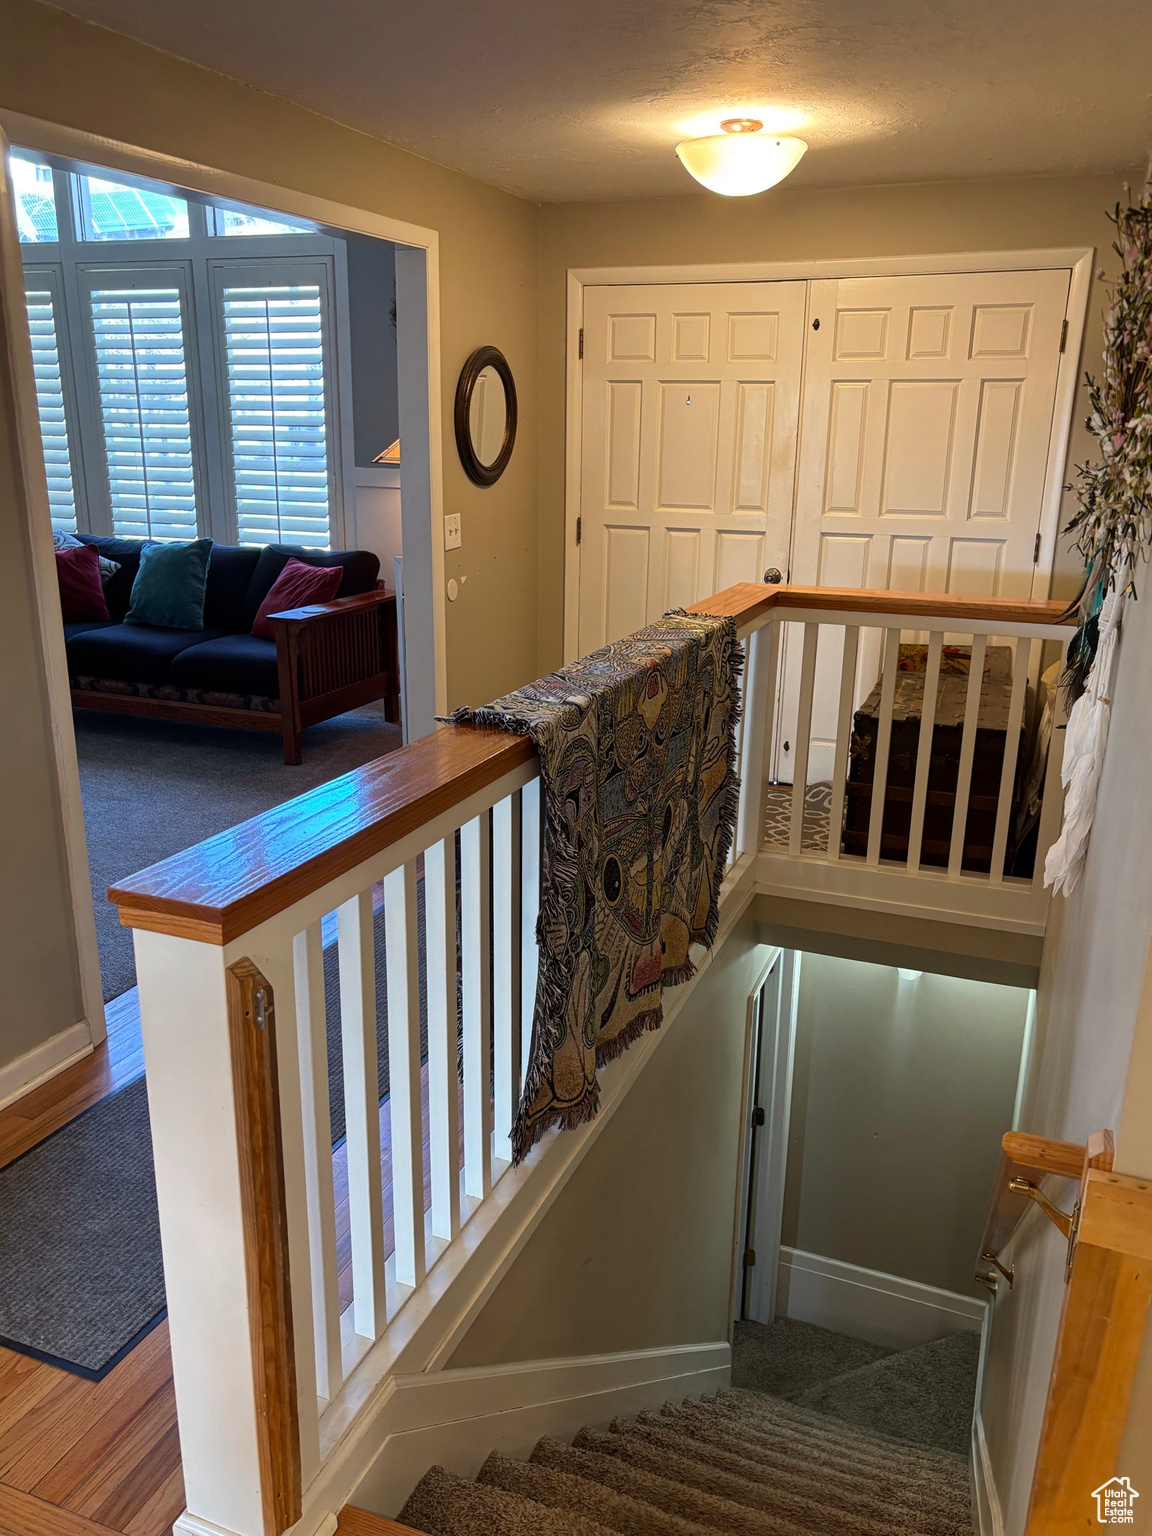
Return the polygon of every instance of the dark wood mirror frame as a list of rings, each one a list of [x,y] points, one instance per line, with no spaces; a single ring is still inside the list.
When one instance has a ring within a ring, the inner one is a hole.
[[[500,350],[492,346],[478,348],[468,359],[461,372],[455,393],[454,420],[456,443],[463,468],[471,481],[479,486],[490,486],[498,480],[507,466],[513,450],[517,427],[517,399],[514,381],[508,362]],[[470,414],[473,391],[480,374],[489,366],[493,368],[501,380],[505,392],[506,414],[504,437],[499,453],[491,464],[485,465],[478,459],[470,434]]]

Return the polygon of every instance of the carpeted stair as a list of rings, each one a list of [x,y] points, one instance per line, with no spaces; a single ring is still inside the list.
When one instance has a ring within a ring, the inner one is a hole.
[[[955,1447],[964,1413],[971,1414],[972,1338],[961,1336],[907,1351],[856,1350],[840,1346],[844,1369],[799,1393],[803,1402],[741,1388],[612,1422],[606,1430],[582,1429],[571,1446],[547,1437],[539,1441],[527,1462],[492,1453],[473,1482],[435,1467],[419,1483],[399,1516],[400,1523],[431,1536],[709,1536],[892,1536],[971,1536],[968,1461]],[[939,1408],[916,1421],[917,1402],[923,1410],[939,1395]],[[893,1411],[882,1419],[886,1399]],[[890,1432],[877,1429],[878,1415]]]

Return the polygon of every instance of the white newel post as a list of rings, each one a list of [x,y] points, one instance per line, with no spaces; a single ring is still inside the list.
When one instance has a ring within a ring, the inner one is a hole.
[[[253,1363],[249,1324],[239,1166],[223,947],[136,929],[134,939],[175,1388],[187,1508],[176,1528],[200,1536],[208,1526],[240,1536],[264,1536]]]

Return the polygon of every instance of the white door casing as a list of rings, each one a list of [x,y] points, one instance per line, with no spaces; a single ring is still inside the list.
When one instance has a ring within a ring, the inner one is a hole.
[[[798,430],[806,283],[798,282],[663,284],[587,288],[584,293],[580,518],[579,653],[586,653],[651,621],[668,608],[688,604],[738,581],[762,580],[767,566],[785,567],[791,528]]]
[[[796,511],[790,578],[796,584],[904,591],[939,591],[976,596],[1032,596],[1071,269],[836,279],[811,283]],[[841,660],[838,633],[824,632],[818,655],[808,780],[830,778]],[[775,777],[789,783],[798,680],[797,646],[786,642],[786,678]],[[868,643],[861,647],[856,703],[871,690],[879,671],[878,650]]]

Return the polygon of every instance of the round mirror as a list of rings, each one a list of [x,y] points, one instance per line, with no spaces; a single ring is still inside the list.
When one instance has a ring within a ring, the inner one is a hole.
[[[515,386],[508,363],[501,352],[493,347],[483,347],[473,353],[464,366],[457,386],[455,402],[455,428],[458,451],[465,471],[474,483],[485,486],[495,483],[506,467],[514,447],[517,419]]]

